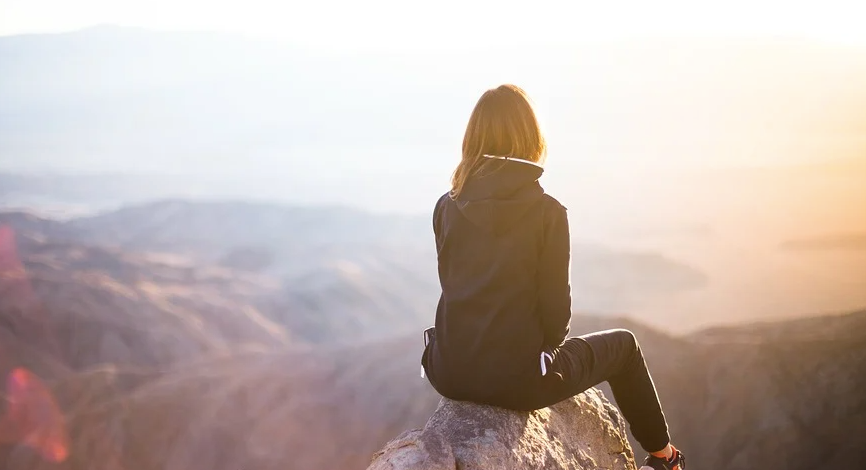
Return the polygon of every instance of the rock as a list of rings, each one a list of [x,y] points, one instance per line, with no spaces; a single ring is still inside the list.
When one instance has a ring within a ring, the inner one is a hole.
[[[380,451],[375,454],[368,470],[496,470],[519,469],[557,470],[562,469],[577,470],[602,469],[635,470],[634,456],[627,439],[625,422],[615,407],[596,388],[547,408],[531,412],[520,412],[443,398],[424,428],[408,431],[389,443]]]

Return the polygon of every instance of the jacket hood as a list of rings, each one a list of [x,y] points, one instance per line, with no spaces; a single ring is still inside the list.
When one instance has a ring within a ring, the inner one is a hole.
[[[508,230],[529,210],[539,201],[545,192],[538,181],[544,171],[542,167],[529,161],[509,158],[501,158],[501,164],[489,165],[485,171],[468,179],[456,202],[458,208],[466,218],[476,225],[498,234]]]

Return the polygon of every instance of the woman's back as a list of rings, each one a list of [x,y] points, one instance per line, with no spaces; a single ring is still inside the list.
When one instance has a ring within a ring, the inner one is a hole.
[[[543,169],[534,163],[515,159],[490,161],[484,169],[467,181],[462,193],[456,200],[446,195],[439,200],[434,211],[434,222],[442,293],[436,315],[436,338],[430,354],[429,369],[430,381],[444,394],[457,398],[496,401],[501,395],[515,392],[540,378],[538,355],[545,346],[545,334],[539,311],[541,304],[539,282],[546,267],[542,264],[546,232],[555,229],[554,224],[565,210],[556,200],[545,194],[538,181]],[[568,252],[557,254],[568,257]]]
[[[547,146],[525,91],[511,84],[485,91],[472,112],[463,141],[462,158],[453,175],[451,191],[438,200],[434,213],[434,228],[442,290],[433,331],[425,331],[426,343],[421,363],[432,385],[445,397],[528,411],[549,406],[607,380],[615,398],[634,436],[649,453],[641,470],[684,470],[684,455],[671,445],[665,418],[638,341],[630,331],[619,329],[568,338],[571,308],[569,227],[565,208],[544,192],[539,182]]]

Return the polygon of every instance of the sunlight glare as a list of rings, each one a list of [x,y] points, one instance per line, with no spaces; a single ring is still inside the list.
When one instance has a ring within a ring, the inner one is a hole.
[[[854,44],[866,44],[866,30],[858,20],[866,16],[866,4],[851,0],[832,0],[825,2],[784,2],[780,0],[743,1],[739,0],[720,3],[699,3],[674,0],[655,2],[624,1],[599,3],[494,1],[484,0],[469,2],[450,0],[426,4],[393,0],[300,2],[287,3],[274,0],[250,0],[245,2],[192,0],[155,0],[148,2],[112,2],[105,0],[59,1],[1,0],[0,34],[65,31],[100,24],[110,24],[172,30],[208,30],[237,32],[249,35],[286,40],[309,47],[350,49],[359,47],[447,49],[511,44],[520,45],[540,44],[565,45],[589,41],[644,37],[685,37],[720,36],[767,37],[788,36]]]

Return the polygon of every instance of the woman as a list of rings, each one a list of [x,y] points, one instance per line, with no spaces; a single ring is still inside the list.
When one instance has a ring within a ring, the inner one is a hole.
[[[547,407],[607,380],[617,403],[638,443],[649,453],[644,464],[649,469],[683,470],[684,457],[670,442],[666,421],[640,348],[633,334],[626,330],[612,330],[567,339],[571,314],[570,263],[570,238],[566,209],[539,185],[547,146],[526,93],[515,85],[502,85],[483,94],[472,113],[463,139],[462,158],[453,175],[451,191],[440,198],[434,210],[434,228],[442,290],[434,327],[425,332],[425,349],[422,359],[423,371],[439,394],[453,399],[483,403],[516,410],[532,410]]]

